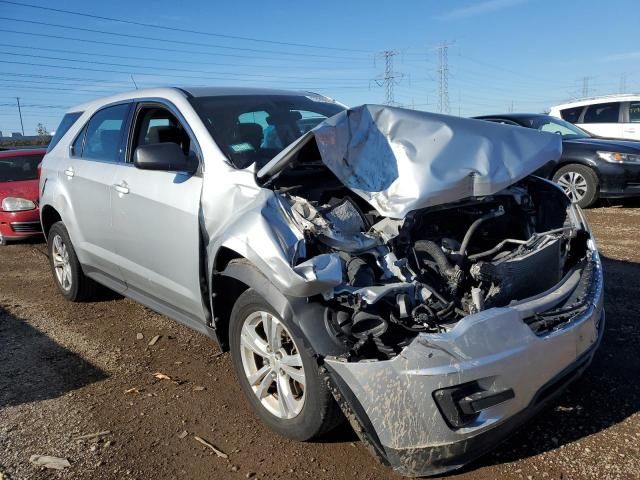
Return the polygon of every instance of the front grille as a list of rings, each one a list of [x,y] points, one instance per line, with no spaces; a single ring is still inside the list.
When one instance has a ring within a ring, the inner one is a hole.
[[[32,222],[14,222],[10,224],[13,231],[17,233],[38,233],[42,231],[40,221],[34,221]]]

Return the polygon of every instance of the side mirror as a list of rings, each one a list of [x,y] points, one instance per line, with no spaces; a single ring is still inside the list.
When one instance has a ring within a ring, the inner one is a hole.
[[[153,144],[149,144],[137,147],[134,154],[134,166],[140,169],[171,171],[186,171],[192,173],[196,170],[197,165],[185,155],[179,145],[175,143],[157,143]]]

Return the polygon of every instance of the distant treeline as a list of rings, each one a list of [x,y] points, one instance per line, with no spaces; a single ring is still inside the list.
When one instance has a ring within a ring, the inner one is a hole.
[[[0,149],[6,150],[7,149],[17,148],[34,147],[46,147],[49,143],[51,139],[51,136],[31,136],[27,137],[13,137],[9,138],[5,137],[0,140]]]

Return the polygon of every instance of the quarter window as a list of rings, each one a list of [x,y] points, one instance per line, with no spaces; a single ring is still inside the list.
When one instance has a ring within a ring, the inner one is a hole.
[[[56,130],[55,134],[51,140],[47,149],[47,153],[51,151],[57,144],[70,128],[82,114],[82,112],[74,112],[65,114],[61,122]]]
[[[580,106],[582,107],[577,107],[561,110],[561,116],[563,120],[573,123],[578,123],[580,116],[584,107]]]
[[[130,108],[130,104],[122,104],[105,108],[96,113],[92,118],[87,125],[83,150],[81,156],[85,158],[110,161],[121,161],[121,145],[126,123],[126,119]]]
[[[640,102],[630,102],[629,105],[629,122],[632,123],[640,123]]]
[[[588,106],[584,115],[584,119],[583,123],[618,123],[619,119],[620,102],[613,102],[611,103],[597,104]]]

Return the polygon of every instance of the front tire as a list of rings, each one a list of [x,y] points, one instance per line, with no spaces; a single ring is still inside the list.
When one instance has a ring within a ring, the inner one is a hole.
[[[562,167],[554,174],[553,179],[565,192],[572,202],[576,203],[582,208],[586,208],[594,204],[598,198],[598,180],[597,176],[593,170],[586,166],[578,164],[571,164]]]
[[[255,290],[249,289],[240,296],[233,307],[230,323],[230,346],[235,373],[243,391],[255,413],[274,431],[288,438],[305,441],[326,433],[341,422],[342,415],[329,390],[320,377],[317,364],[311,353],[304,346],[302,340],[292,333],[293,330]]]
[[[50,229],[47,239],[50,265],[54,278],[54,280],[59,290],[66,299],[73,302],[79,302],[89,300],[94,294],[96,287],[96,283],[92,280],[84,275],[66,228],[62,222],[56,222]]]

